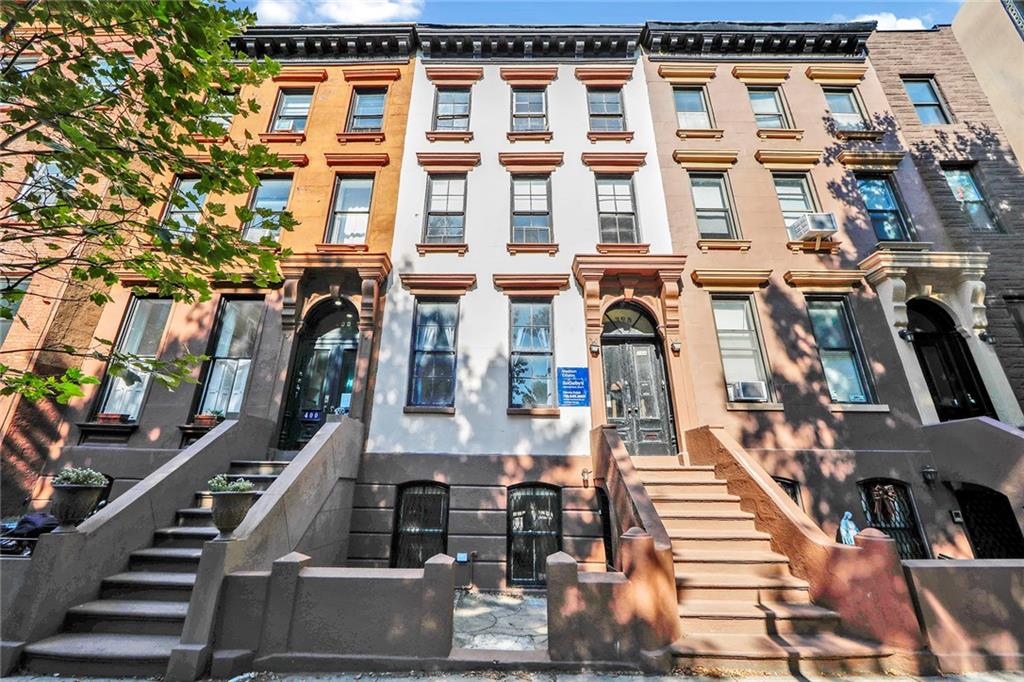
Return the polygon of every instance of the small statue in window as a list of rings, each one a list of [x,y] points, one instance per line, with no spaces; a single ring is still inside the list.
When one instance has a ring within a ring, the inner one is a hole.
[[[856,535],[860,532],[852,518],[852,513],[849,511],[845,511],[840,524],[839,532],[841,543],[848,545],[854,545]]]

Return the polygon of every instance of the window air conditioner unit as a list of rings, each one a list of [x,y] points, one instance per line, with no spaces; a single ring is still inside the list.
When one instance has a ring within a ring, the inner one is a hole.
[[[829,238],[837,232],[836,220],[833,213],[806,213],[790,226],[795,240],[800,241],[818,241]]]
[[[730,400],[733,402],[768,402],[768,397],[767,384],[763,381],[739,381],[730,385]]]
[[[295,121],[292,119],[282,119],[275,121],[274,127],[274,132],[292,132],[294,127]]]

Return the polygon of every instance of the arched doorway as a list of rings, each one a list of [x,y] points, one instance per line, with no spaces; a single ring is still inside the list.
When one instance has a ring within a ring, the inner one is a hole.
[[[976,559],[1017,559],[1024,558],[1024,536],[1018,523],[1011,504],[1006,496],[995,490],[979,485],[965,483],[954,492],[963,517],[964,525]]]
[[[918,298],[907,302],[909,329],[913,332],[912,342],[927,383],[940,420],[944,421],[981,416],[996,416],[975,364],[965,340],[957,330],[954,321],[942,307],[932,301]]]
[[[677,452],[675,432],[664,363],[654,320],[643,308],[632,303],[622,302],[607,308],[602,321],[602,354],[605,385],[605,405],[607,422],[615,427],[630,455],[671,455]]]
[[[321,302],[310,311],[299,336],[287,394],[287,402],[280,437],[280,448],[285,449],[298,449],[308,442],[324,422],[328,414],[346,414],[350,407],[358,344],[358,312],[351,302],[344,298]]]

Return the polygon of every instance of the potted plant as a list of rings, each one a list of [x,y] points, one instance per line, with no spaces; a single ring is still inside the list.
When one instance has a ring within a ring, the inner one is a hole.
[[[70,532],[93,511],[108,483],[107,479],[103,474],[88,468],[69,467],[60,471],[52,482],[54,493],[51,506],[51,514],[58,520],[59,525],[55,532]]]
[[[219,539],[226,539],[238,527],[253,504],[255,496],[253,483],[245,479],[238,479],[230,482],[225,475],[221,474],[208,481],[208,486],[213,498],[213,523],[220,532]]]
[[[114,413],[102,412],[96,414],[96,421],[103,424],[117,424],[128,423],[130,414]]]
[[[219,410],[211,410],[196,415],[193,419],[193,425],[199,427],[208,428],[212,428],[224,419],[224,413]]]

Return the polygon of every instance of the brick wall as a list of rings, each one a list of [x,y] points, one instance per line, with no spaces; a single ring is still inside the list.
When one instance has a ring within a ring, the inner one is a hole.
[[[929,31],[907,32],[875,32],[868,42],[870,56],[899,126],[953,247],[963,251],[983,251],[991,254],[988,272],[985,278],[989,329],[997,341],[996,350],[1019,401],[1024,402],[1024,339],[1013,323],[1006,300],[1013,297],[1024,297],[1024,176],[1004,133],[950,27],[946,26]],[[977,179],[997,215],[1003,233],[995,234],[974,232],[945,181],[940,164],[973,162]],[[949,125],[923,126],[903,87],[901,75],[932,75],[953,117]]]

